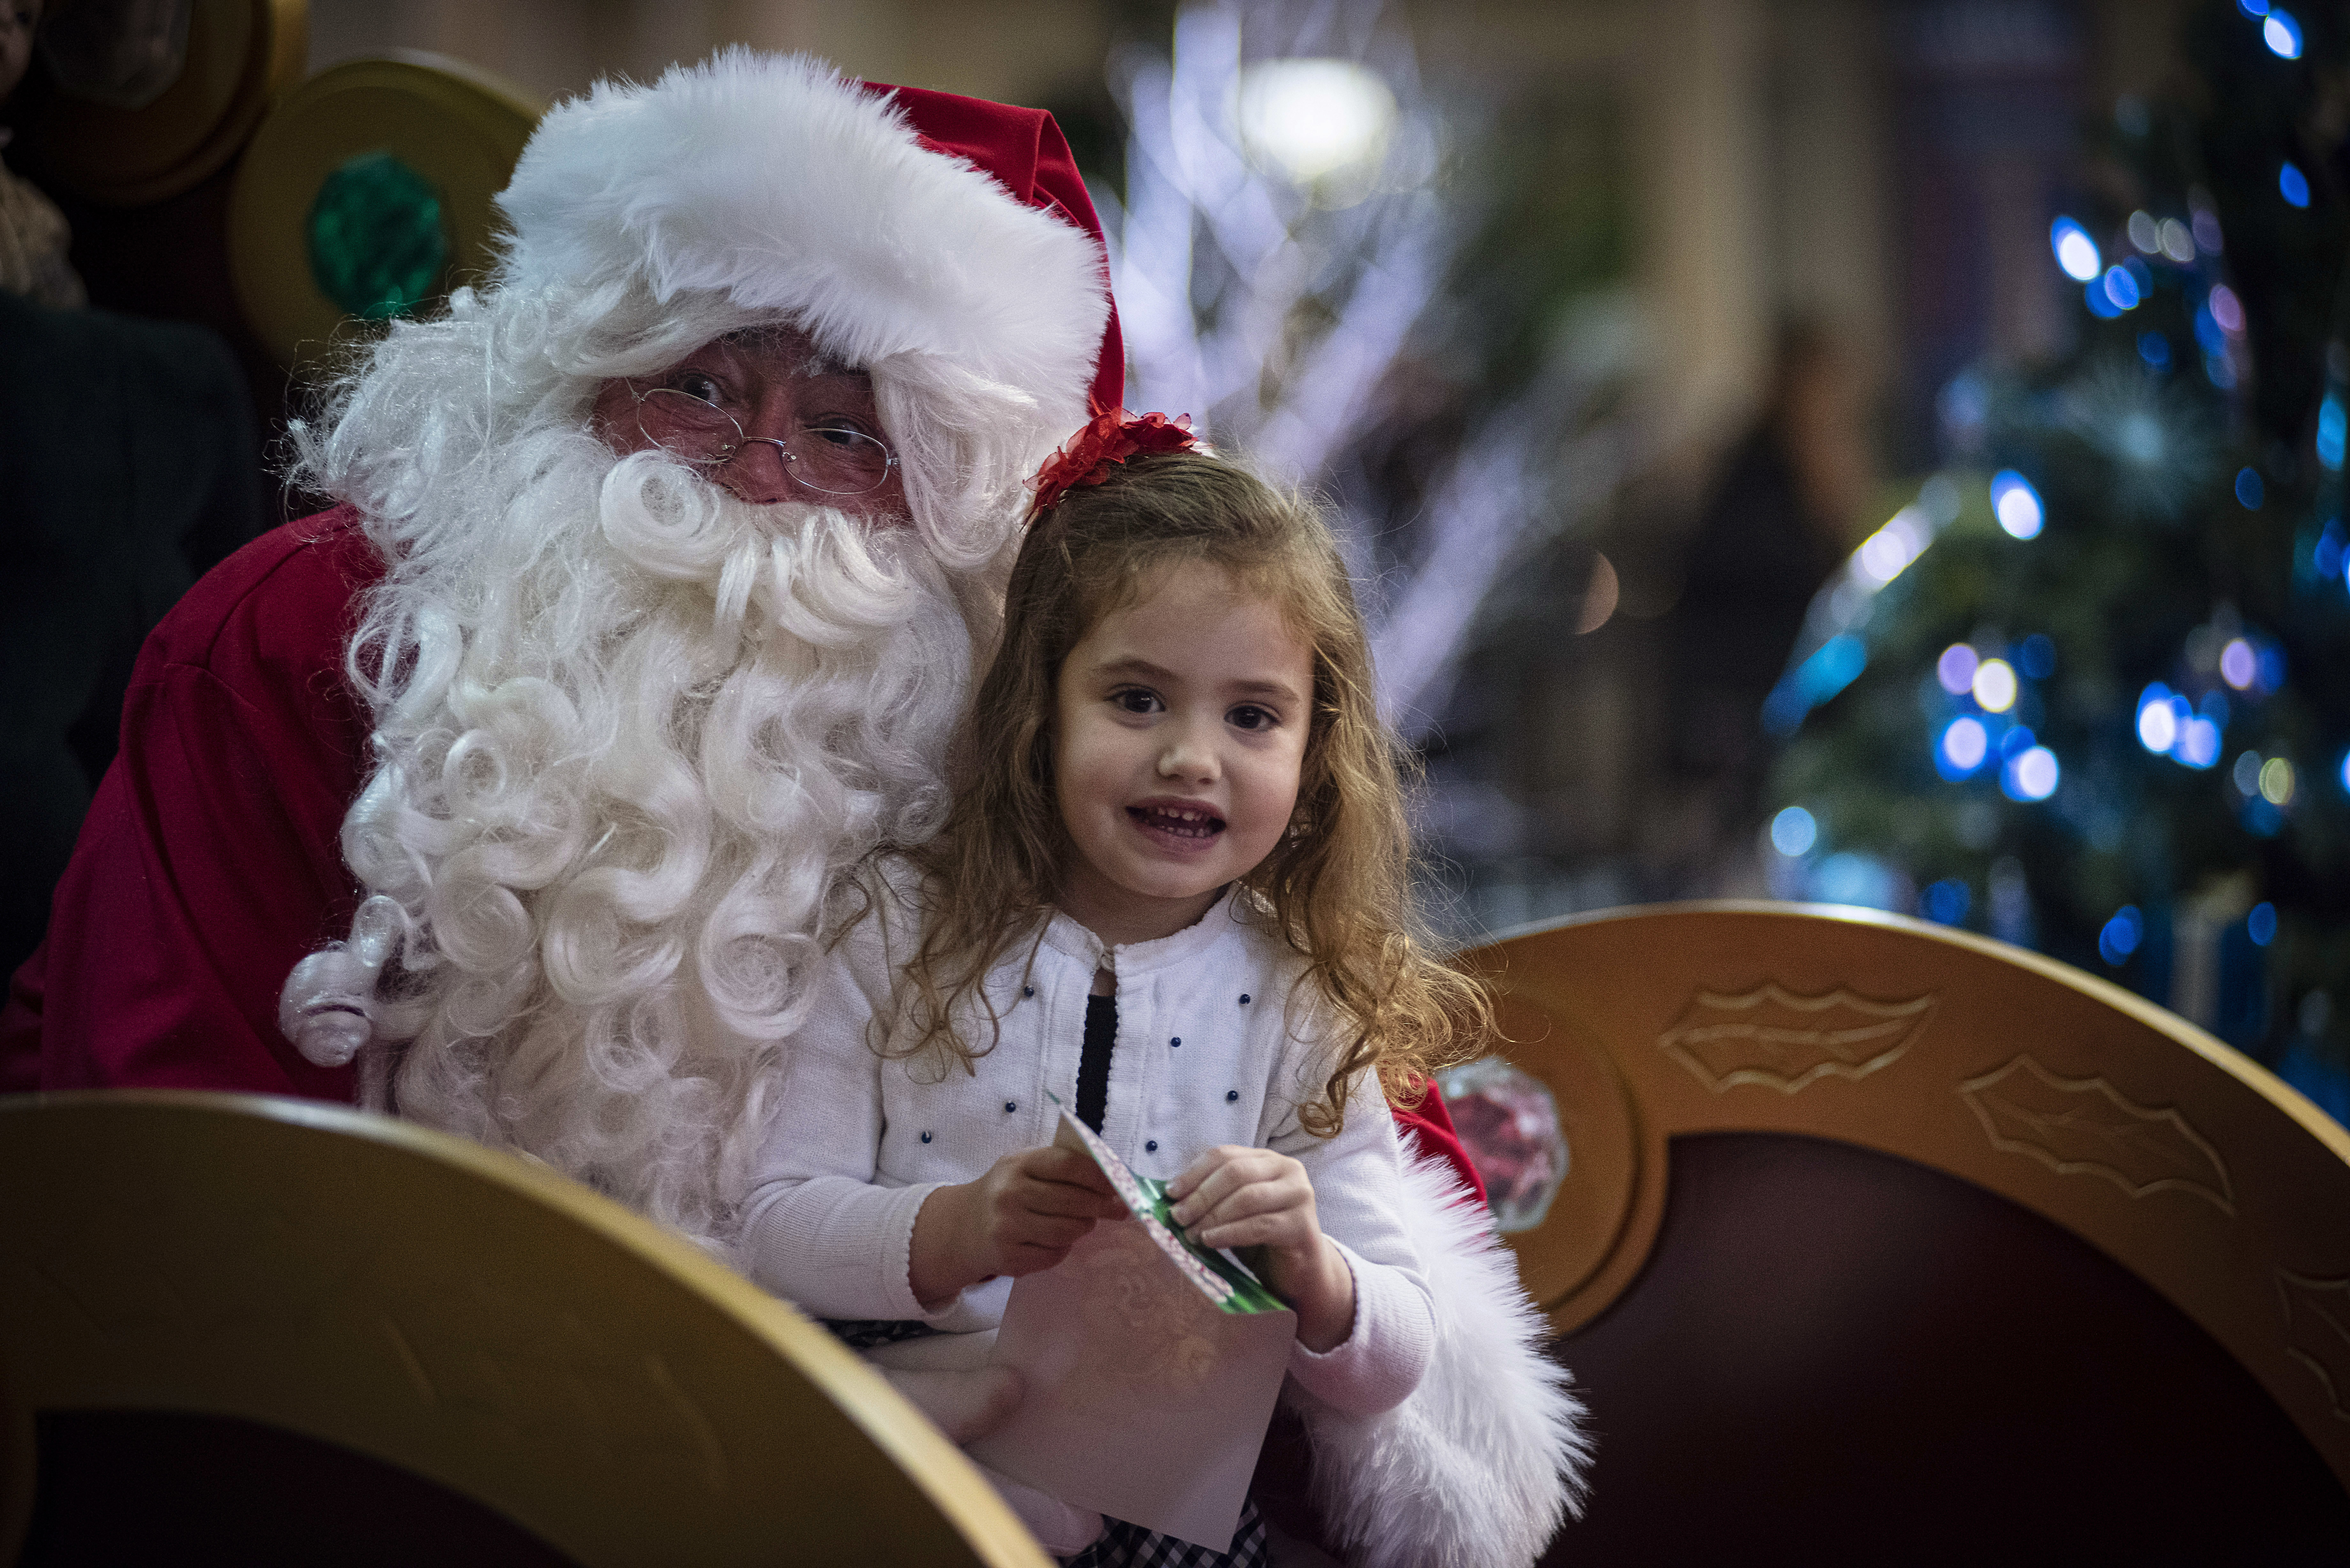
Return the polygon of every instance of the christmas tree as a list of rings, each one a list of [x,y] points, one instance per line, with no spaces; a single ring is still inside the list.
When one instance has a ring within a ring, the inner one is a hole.
[[[2214,0],[2189,14],[2180,57],[2195,74],[2154,101],[2126,99],[2094,131],[2080,192],[2050,229],[2050,265],[2066,275],[2074,342],[2054,363],[1964,373],[1941,397],[1948,467],[1864,545],[1821,600],[1764,721],[1785,742],[1772,776],[1773,865],[1788,894],[1899,907],[2033,946],[2134,987],[2269,1062],[2342,1119],[2350,1115],[2350,538],[2343,516],[2345,417],[2350,408],[2350,17],[2334,6],[2298,13],[2260,0]]]

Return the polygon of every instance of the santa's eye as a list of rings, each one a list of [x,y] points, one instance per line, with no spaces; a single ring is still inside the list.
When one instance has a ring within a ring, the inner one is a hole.
[[[702,371],[688,369],[674,372],[662,382],[664,389],[681,393],[702,401],[717,405],[723,400],[723,390],[714,378]]]
[[[806,433],[816,441],[845,449],[857,450],[878,441],[879,438],[858,421],[846,416],[824,416],[811,421],[806,428]]]

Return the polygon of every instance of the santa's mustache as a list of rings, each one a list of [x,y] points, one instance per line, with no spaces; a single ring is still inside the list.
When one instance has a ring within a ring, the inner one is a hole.
[[[598,509],[603,536],[621,558],[655,579],[700,586],[711,597],[713,636],[724,646],[776,628],[820,649],[853,648],[903,622],[938,587],[915,533],[901,520],[859,516],[831,506],[800,503],[754,504],[660,453],[641,452],[616,460],[600,485]]]

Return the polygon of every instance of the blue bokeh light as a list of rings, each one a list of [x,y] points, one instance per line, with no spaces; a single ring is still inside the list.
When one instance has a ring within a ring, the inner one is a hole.
[[[1953,721],[1944,730],[1936,747],[1937,770],[1946,778],[1953,781],[1970,776],[1980,769],[1989,753],[1989,735],[1981,721],[1970,716],[1963,716]]]
[[[1782,855],[1793,858],[1807,854],[1816,843],[1817,832],[1815,818],[1802,806],[1791,806],[1782,810],[1772,819],[1769,835],[1774,849]]]
[[[2062,270],[2076,281],[2086,283],[2095,279],[2103,269],[2102,256],[2096,244],[2081,224],[2068,216],[2059,216],[2052,223],[2050,236],[2052,249]]]
[[[2091,281],[2085,288],[2084,296],[2086,307],[2094,317],[2105,320],[2114,319],[2122,314],[2122,308],[2115,303],[2106,287],[2103,279]]]
[[[2247,933],[2255,945],[2265,947],[2272,941],[2276,934],[2278,920],[2277,913],[2272,903],[2264,901],[2254,906],[2248,915],[2246,920]]]
[[[2263,503],[2264,486],[2261,476],[2256,470],[2247,467],[2240,471],[2234,483],[2234,493],[2241,504],[2249,510],[2258,510]]]
[[[1926,918],[1946,925],[1957,925],[1963,921],[1970,905],[1970,891],[1966,882],[1956,878],[1948,878],[1933,882],[1921,892],[1918,910]]]
[[[2157,754],[2167,754],[2178,741],[2179,717],[2171,691],[2159,681],[2148,684],[2141,693],[2137,710],[2137,732],[2142,746]]]
[[[1998,472],[1990,482],[1990,494],[1994,513],[2002,529],[2016,539],[2030,540],[2041,532],[2044,520],[2044,508],[2037,491],[2018,471],[2008,469]]]
[[[2124,906],[2106,922],[2098,938],[2099,954],[2108,965],[2118,967],[2133,954],[2143,940],[2145,929],[2143,917],[2136,906]]]
[[[2267,16],[2271,9],[2270,0],[2238,0],[2239,7],[2246,16],[2257,18]]]
[[[2140,334],[2137,347],[2142,358],[2150,368],[2158,371],[2167,370],[2170,365],[2171,356],[2168,339],[2160,331],[2149,331]]]
[[[2311,201],[2311,191],[2307,178],[2295,163],[2288,160],[2282,163],[2279,174],[2280,193],[2287,203],[2298,209],[2307,209]]]
[[[2102,287],[2118,312],[2134,308],[2141,302],[2142,291],[2137,280],[2124,266],[2114,266],[2104,275]]]
[[[2190,768],[2204,770],[2217,764],[2221,748],[2221,728],[2208,718],[2196,716],[2189,718],[2178,726],[2178,738],[2170,753],[2174,758]]]
[[[2046,747],[2034,745],[2014,756],[2003,765],[2001,777],[2001,789],[2011,798],[2023,802],[2043,801],[2055,793],[2061,780],[2061,767],[2055,754]]]
[[[2330,469],[2340,470],[2344,465],[2345,452],[2345,438],[2350,438],[2350,410],[2345,410],[2340,393],[2329,393],[2321,404],[2317,424],[2316,453],[2321,462]]]
[[[2289,12],[2271,7],[2262,26],[2262,40],[2273,53],[2285,59],[2298,59],[2302,55],[2303,45],[2303,30],[2296,20]]]
[[[2055,671],[2056,653],[2053,640],[2043,634],[2034,633],[2025,638],[2018,651],[2016,664],[2026,677],[2035,680],[2046,680]]]

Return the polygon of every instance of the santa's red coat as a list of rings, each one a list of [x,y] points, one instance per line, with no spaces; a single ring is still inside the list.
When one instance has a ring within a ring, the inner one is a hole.
[[[352,1068],[323,1069],[305,1061],[276,1028],[277,996],[287,973],[305,954],[346,933],[358,896],[338,845],[341,822],[361,783],[369,725],[343,676],[342,660],[361,592],[380,575],[381,563],[347,507],[275,529],[204,576],[158,626],[142,648],[123,709],[120,753],[100,784],[54,901],[47,944],[17,972],[0,1024],[0,1091],[160,1085],[277,1094],[348,1102],[356,1092]],[[1483,1195],[1440,1101],[1432,1092],[1417,1110],[1396,1115],[1426,1151],[1445,1157]]]

